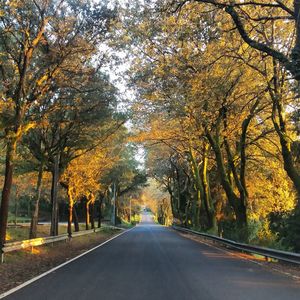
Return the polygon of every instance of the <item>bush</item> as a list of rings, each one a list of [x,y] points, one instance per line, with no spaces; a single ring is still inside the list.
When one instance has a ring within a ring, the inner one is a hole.
[[[231,219],[226,219],[228,220],[223,220],[218,223],[218,230],[221,236],[224,238],[236,241],[240,241],[240,233],[238,229],[237,228],[235,220]]]
[[[270,228],[272,232],[277,234],[279,243],[283,246],[285,250],[291,251],[300,252],[300,212],[293,211],[289,213],[271,213],[269,216],[270,224]]]

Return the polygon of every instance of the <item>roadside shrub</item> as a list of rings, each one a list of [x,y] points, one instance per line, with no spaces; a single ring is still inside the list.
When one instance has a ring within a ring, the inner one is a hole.
[[[269,217],[270,223],[270,230],[274,233],[278,235],[278,243],[280,243],[285,250],[290,251],[300,252],[300,213],[293,212],[287,213],[270,213]]]

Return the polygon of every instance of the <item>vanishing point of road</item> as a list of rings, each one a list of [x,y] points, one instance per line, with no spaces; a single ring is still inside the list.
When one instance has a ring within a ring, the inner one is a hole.
[[[144,213],[142,224],[74,261],[5,297],[6,300],[75,300],[83,299],[92,300],[96,299],[111,300],[223,300],[231,299],[254,300],[300,300],[300,282],[250,261],[227,253],[216,248],[186,238],[169,228],[157,225],[152,222],[151,215]]]

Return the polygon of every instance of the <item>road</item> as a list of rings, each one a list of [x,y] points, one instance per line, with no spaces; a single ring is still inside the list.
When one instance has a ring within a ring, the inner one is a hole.
[[[5,300],[39,300],[43,299],[60,300],[94,299],[113,300],[194,300],[224,300],[228,299],[255,300],[295,300],[300,300],[300,283],[284,275],[270,271],[255,263],[227,254],[220,250],[209,246],[183,237],[173,230],[153,223],[150,215],[144,214],[142,223],[131,231],[127,232],[99,248],[6,297]]]

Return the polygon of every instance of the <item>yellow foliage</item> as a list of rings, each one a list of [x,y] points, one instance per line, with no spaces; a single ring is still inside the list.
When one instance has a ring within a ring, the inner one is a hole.
[[[297,142],[299,138],[287,113],[290,104],[299,107],[293,100],[295,95],[285,72],[271,58],[252,48],[242,40],[237,30],[233,30],[233,22],[229,15],[220,10],[210,10],[211,6],[192,2],[183,6],[177,15],[162,14],[160,19],[153,21],[147,20],[138,27],[139,37],[144,36],[143,51],[136,52],[131,72],[143,75],[134,82],[140,92],[140,99],[133,109],[142,121],[139,129],[130,140],[143,143],[149,149],[148,165],[167,161],[175,153],[188,165],[187,153],[191,148],[200,165],[203,152],[203,145],[207,140],[207,131],[216,139],[221,149],[225,172],[230,173],[229,151],[231,151],[234,167],[237,171],[236,178],[240,175],[242,133],[247,123],[245,139],[246,172],[245,179],[249,198],[246,203],[249,219],[260,220],[267,218],[270,212],[287,212],[294,209],[296,196],[291,183],[283,167],[281,148],[278,136],[274,131],[273,121],[279,121],[277,114],[271,119],[274,108],[272,104],[273,99],[269,89],[274,90],[274,75],[279,76],[281,93],[283,97],[283,116],[287,125],[286,139]],[[293,45],[293,22],[278,18],[270,22],[256,22],[255,18],[259,19],[265,16],[281,16],[281,10],[273,7],[246,5],[243,8],[245,15],[252,18],[248,23],[245,16],[245,28],[253,39],[266,43],[271,43],[275,40],[273,47],[281,51]],[[217,170],[214,148],[209,152],[209,169],[215,181]],[[240,196],[233,174],[227,174],[235,193]],[[156,34],[151,35],[151,26],[158,29]],[[219,195],[214,197],[221,202],[224,195]],[[293,1],[284,1],[292,6]],[[263,234],[269,234],[266,227]],[[273,74],[277,68],[279,74]],[[226,141],[229,150],[224,147]],[[219,182],[213,182],[216,187]],[[192,171],[187,168],[185,172]]]

